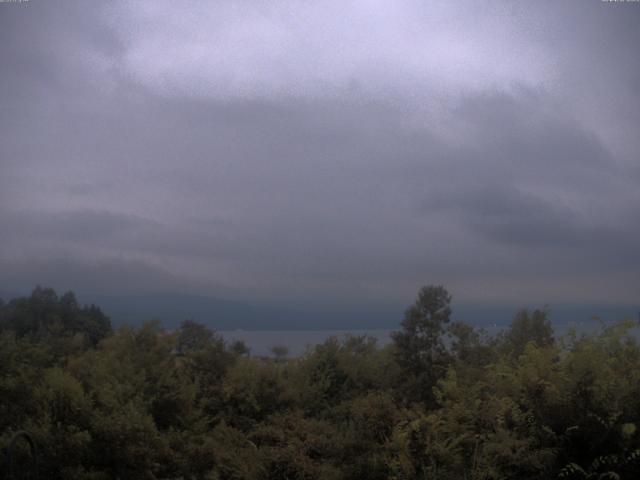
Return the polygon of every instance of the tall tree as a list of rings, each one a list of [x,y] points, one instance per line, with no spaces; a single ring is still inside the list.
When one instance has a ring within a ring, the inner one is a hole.
[[[406,310],[401,326],[402,330],[392,334],[395,350],[396,359],[405,374],[401,390],[405,391],[408,395],[408,400],[420,400],[431,406],[434,399],[432,390],[438,380],[445,375],[448,362],[448,355],[442,339],[445,329],[445,325],[450,322],[451,310],[451,296],[443,286],[435,286],[431,285],[422,287],[418,294],[416,302]]]
[[[527,344],[533,342],[537,347],[542,348],[552,346],[555,342],[552,325],[549,319],[549,311],[546,309],[537,309],[530,313],[528,310],[522,310],[517,313],[509,328],[505,333],[503,339],[503,347],[507,352],[516,357],[522,354]]]

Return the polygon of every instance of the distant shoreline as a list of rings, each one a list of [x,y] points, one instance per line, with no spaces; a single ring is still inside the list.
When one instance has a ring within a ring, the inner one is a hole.
[[[286,346],[289,350],[289,356],[296,357],[304,354],[307,347],[320,344],[332,336],[342,339],[346,336],[359,336],[366,335],[376,339],[378,346],[385,346],[391,342],[390,333],[399,330],[399,326],[394,329],[342,329],[310,330],[222,330],[216,331],[228,342],[239,340],[243,341],[249,347],[252,356],[270,356],[272,346]],[[575,328],[578,334],[595,333],[602,326],[615,325],[614,321],[585,321],[581,322],[574,322],[552,323],[556,338],[566,335],[571,327]],[[484,330],[488,335],[493,336],[509,326],[509,324],[475,326]]]

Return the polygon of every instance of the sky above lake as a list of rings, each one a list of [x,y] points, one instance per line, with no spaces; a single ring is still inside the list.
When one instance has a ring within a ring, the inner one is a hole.
[[[640,293],[640,2],[560,1],[206,1],[149,0],[101,2],[32,0],[0,4],[0,290],[17,291],[43,284],[62,290],[108,294],[168,292],[282,304],[308,300],[374,306],[412,300],[421,284],[444,284],[458,300],[470,302],[589,302],[638,303]]]

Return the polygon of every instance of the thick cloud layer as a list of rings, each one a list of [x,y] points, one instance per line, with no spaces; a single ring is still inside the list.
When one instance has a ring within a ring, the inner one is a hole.
[[[304,299],[374,304],[410,300],[420,284],[443,283],[461,300],[511,302],[638,302],[640,294],[640,56],[640,3],[568,2],[256,2],[45,2],[33,1],[0,5],[0,162],[0,290],[25,289],[38,282],[95,293],[172,291],[260,301],[295,302]]]

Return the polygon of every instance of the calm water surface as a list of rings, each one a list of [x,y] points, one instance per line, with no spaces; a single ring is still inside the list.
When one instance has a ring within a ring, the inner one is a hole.
[[[260,356],[271,355],[271,347],[276,346],[286,346],[289,350],[289,356],[298,356],[304,354],[307,348],[311,348],[316,345],[322,343],[327,339],[332,336],[342,339],[349,335],[356,336],[366,335],[376,338],[378,346],[387,345],[391,340],[390,334],[395,330],[379,330],[373,329],[371,330],[298,330],[276,331],[255,331],[239,330],[218,332],[229,342],[236,340],[243,340],[251,350],[251,356]],[[568,333],[570,327],[575,327],[579,333],[589,333],[596,332],[601,328],[601,324],[596,322],[579,322],[568,324],[557,324],[553,326],[557,338]],[[495,335],[505,327],[498,325],[490,325],[482,327],[490,335]]]

